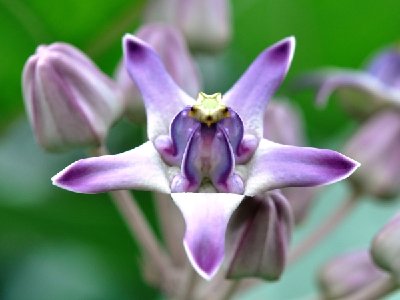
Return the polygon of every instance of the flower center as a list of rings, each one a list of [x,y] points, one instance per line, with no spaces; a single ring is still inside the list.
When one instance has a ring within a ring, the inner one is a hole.
[[[222,97],[221,93],[217,93],[210,95],[200,92],[197,99],[196,103],[192,106],[189,112],[190,117],[194,118],[200,122],[206,124],[209,128],[213,124],[225,118],[230,117],[229,110],[222,102]]]
[[[180,168],[180,173],[173,178],[171,185],[172,192],[197,192],[202,185],[211,183],[217,191],[227,193],[235,193],[242,194],[244,190],[244,184],[242,179],[235,171],[235,165],[247,162],[254,152],[258,142],[254,136],[244,138],[244,129],[242,121],[238,114],[223,103],[221,93],[210,94],[200,93],[194,105],[185,108],[177,114],[171,123],[169,136],[159,136],[153,143],[166,163]]]

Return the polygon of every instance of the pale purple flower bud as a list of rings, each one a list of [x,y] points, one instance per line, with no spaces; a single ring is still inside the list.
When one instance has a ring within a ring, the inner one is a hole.
[[[331,260],[322,267],[318,275],[318,281],[321,292],[324,299],[342,299],[361,289],[368,287],[372,283],[378,280],[389,277],[390,276],[374,265],[369,253],[366,249],[358,251],[343,254]]]
[[[280,100],[276,101],[270,101],[269,108],[264,115],[263,133],[265,138],[277,143],[298,146],[303,146],[306,144],[305,137],[301,115],[299,111],[287,101]],[[296,224],[301,223],[307,215],[315,195],[317,188],[305,187],[299,188],[293,187],[289,187],[281,190],[288,200],[292,208]]]
[[[345,148],[345,153],[353,157],[362,163],[361,167],[354,175],[351,179],[356,188],[362,192],[373,195],[380,198],[390,198],[399,194],[400,188],[400,113],[388,110],[379,113],[368,120],[351,139]]]
[[[279,190],[275,190],[267,193],[263,196],[258,196],[246,199],[241,204],[233,215],[228,226],[226,241],[226,250],[227,278],[258,277],[268,280],[278,280],[284,269],[293,225],[293,217],[290,205],[287,200]]]
[[[38,143],[48,151],[57,151],[79,146],[99,146],[105,138],[110,127],[121,114],[123,106],[119,90],[114,82],[99,70],[89,58],[78,49],[70,45],[62,43],[56,43],[46,46],[39,46],[34,54],[29,58],[24,67],[22,81],[23,94],[27,113]]]
[[[160,0],[151,2],[150,3],[147,10],[145,19],[149,22],[166,22],[179,28],[183,33],[191,49],[202,51],[212,52],[220,50],[225,47],[231,38],[231,17],[229,1],[225,0]]]
[[[400,285],[400,213],[397,213],[378,233],[374,238],[372,243],[371,250],[371,254],[373,258],[375,263],[385,270],[389,272],[394,275]]]
[[[150,24],[142,26],[135,34],[154,48],[164,64],[166,69],[170,75],[179,86],[183,90],[191,96],[196,96],[200,90],[201,82],[199,72],[189,52],[185,41],[182,35],[178,30],[171,26],[163,24]],[[139,90],[134,82],[129,75],[122,61],[116,72],[116,80],[122,90],[126,105],[126,115],[133,121],[138,122],[145,122],[145,111],[143,101]]]

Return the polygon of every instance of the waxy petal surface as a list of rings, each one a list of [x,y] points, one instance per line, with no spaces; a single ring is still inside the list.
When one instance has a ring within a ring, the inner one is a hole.
[[[171,121],[175,116],[180,111],[186,106],[194,103],[193,99],[180,89],[171,77],[166,70],[164,65],[159,57],[149,45],[132,35],[126,34],[123,40],[124,59],[127,70],[139,89],[142,95],[146,110],[148,129],[148,137],[152,142],[156,136],[168,134]]]
[[[151,190],[166,193],[170,192],[169,182],[166,173],[166,167],[150,141],[132,150],[116,155],[107,155],[79,160],[67,167],[52,178],[53,184],[70,191],[81,193],[100,193],[115,190],[128,189]]]
[[[206,279],[210,279],[218,270],[224,258],[225,234],[228,222],[233,212],[245,196],[241,195],[224,193],[172,193],[172,198],[182,213],[186,224],[186,228],[184,240],[184,246],[190,261],[197,272]]]
[[[252,196],[257,195],[269,190],[287,187],[305,187],[322,185],[334,183],[347,177],[357,169],[359,163],[337,152],[330,150],[305,147],[300,147],[277,144],[265,139],[262,139],[254,156],[250,162],[246,184],[245,195]]]
[[[260,54],[247,70],[231,89],[224,95],[225,104],[237,112],[243,121],[245,128],[245,133],[256,135],[260,139],[263,134],[263,116],[269,99],[276,91],[285,77],[292,60],[295,44],[295,40],[292,36],[273,45]]]

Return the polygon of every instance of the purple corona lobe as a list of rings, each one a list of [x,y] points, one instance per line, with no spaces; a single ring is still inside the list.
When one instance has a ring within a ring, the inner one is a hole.
[[[165,137],[159,138],[156,142],[156,147],[165,161],[171,165],[175,165],[181,168],[181,173],[175,176],[171,188],[173,192],[197,192],[204,179],[208,179],[219,192],[229,192],[242,194],[244,190],[243,182],[239,176],[234,174],[235,158],[249,157],[249,154],[253,148],[249,147],[241,147],[243,136],[243,125],[241,119],[232,109],[228,108],[228,117],[210,125],[202,123],[190,115],[191,107],[187,107],[176,115],[171,124],[170,129],[170,137]]]

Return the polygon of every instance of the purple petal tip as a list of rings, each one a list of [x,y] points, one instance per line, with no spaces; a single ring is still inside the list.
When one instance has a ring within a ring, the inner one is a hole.
[[[90,168],[86,167],[84,163],[80,164],[81,160],[76,162],[70,166],[61,171],[51,178],[53,185],[60,187],[60,188],[79,193],[95,193],[95,191],[91,191],[86,189],[81,178],[83,177],[91,171]]]
[[[296,44],[294,36],[292,36],[287,38],[276,44],[274,48],[271,53],[271,57],[275,60],[280,62],[284,60],[288,61],[287,62],[287,67],[288,69],[290,65],[293,58],[295,48],[295,44]]]
[[[126,57],[127,56],[132,60],[140,60],[145,54],[145,48],[147,45],[142,41],[138,38],[132,35],[128,34],[126,34],[123,39],[123,46]]]
[[[214,276],[218,270],[222,263],[223,257],[219,258],[207,257],[199,257],[193,256],[192,252],[193,253],[187,243],[184,240],[184,247],[187,254],[189,260],[191,264],[198,274],[202,276],[203,278],[207,280],[211,280]]]

